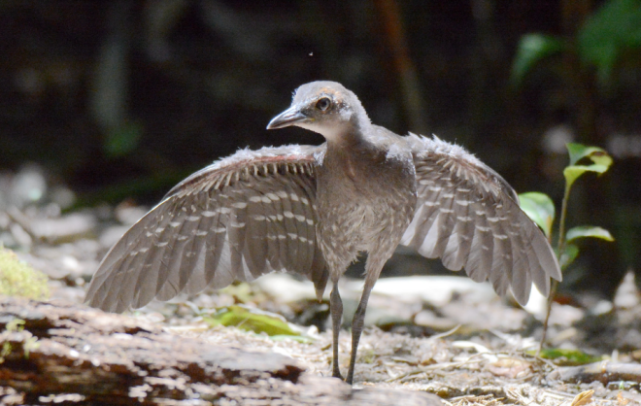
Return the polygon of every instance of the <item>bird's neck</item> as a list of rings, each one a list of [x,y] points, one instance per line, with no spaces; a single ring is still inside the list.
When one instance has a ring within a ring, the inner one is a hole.
[[[361,172],[364,176],[378,160],[380,152],[372,141],[372,130],[370,122],[362,123],[354,121],[344,128],[342,132],[335,137],[327,137],[327,148],[325,158],[325,164],[335,169],[339,168],[349,175],[356,175],[357,172]]]
[[[354,115],[347,121],[327,132],[324,136],[326,138],[329,149],[342,150],[355,150],[371,147],[368,134],[371,134],[372,130],[372,125],[366,115],[364,119]]]

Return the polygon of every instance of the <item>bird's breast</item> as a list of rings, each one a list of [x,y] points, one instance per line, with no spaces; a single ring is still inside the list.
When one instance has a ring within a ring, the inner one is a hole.
[[[322,246],[327,245],[329,251],[347,247],[352,251],[369,251],[378,247],[384,242],[395,246],[412,219],[416,202],[415,175],[413,164],[410,160],[382,159],[378,156],[368,161],[364,158],[339,160],[326,157],[317,171],[317,197],[318,217],[317,234]]]

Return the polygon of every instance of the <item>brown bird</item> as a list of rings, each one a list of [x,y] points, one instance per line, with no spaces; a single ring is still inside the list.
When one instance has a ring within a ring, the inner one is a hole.
[[[545,296],[549,293],[550,277],[561,281],[560,267],[545,236],[519,207],[516,193],[501,176],[457,145],[412,134],[404,138],[372,123],[356,95],[337,82],[321,81],[304,84],[296,90],[291,107],[272,119],[267,129],[297,126],[322,134],[327,142],[319,146],[266,147],[256,151],[242,150],[195,173],[174,187],[158,205],[137,222],[105,256],[90,284],[86,298],[91,306],[114,312],[143,306],[153,299],[167,300],[182,292],[193,294],[207,287],[221,288],[236,280],[247,281],[276,270],[306,275],[312,280],[320,299],[329,279],[332,285],[330,304],[333,332],[333,376],[341,377],[338,360],[338,338],[343,309],[337,282],[360,251],[368,252],[363,293],[352,323],[352,349],[346,382],[353,382],[355,361],[369,295],[383,267],[399,243],[409,246],[428,258],[441,258],[448,270],[465,270],[474,281],[490,281],[498,295],[505,295],[509,287],[520,304],[528,302],[532,281]]]

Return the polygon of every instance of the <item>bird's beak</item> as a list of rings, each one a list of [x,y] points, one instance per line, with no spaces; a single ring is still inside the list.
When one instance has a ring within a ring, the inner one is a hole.
[[[292,106],[275,117],[271,120],[267,126],[267,129],[278,129],[298,124],[308,119],[306,115],[302,113],[297,105],[292,105]]]

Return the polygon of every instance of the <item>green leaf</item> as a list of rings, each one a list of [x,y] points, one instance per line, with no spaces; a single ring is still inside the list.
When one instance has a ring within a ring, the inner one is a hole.
[[[577,162],[586,157],[590,159],[596,164],[604,165],[608,167],[613,163],[612,159],[604,149],[592,146],[587,146],[577,143],[568,143],[567,146],[570,158],[570,165],[575,165]]]
[[[619,57],[627,50],[641,47],[641,0],[611,0],[607,2],[588,18],[579,31],[577,45],[579,56],[584,63],[596,66],[599,80],[602,84],[606,84],[611,78],[611,74]]]
[[[569,242],[579,238],[587,238],[585,237],[599,238],[608,241],[614,241],[614,239],[607,229],[595,226],[578,226],[569,230],[566,234],[566,241]]]
[[[240,305],[234,305],[216,309],[214,313],[207,316],[203,316],[203,320],[211,326],[216,326],[220,325],[227,326],[234,326],[241,329],[258,333],[265,333],[270,336],[299,336],[300,332],[293,328],[283,317],[279,315]]]
[[[564,249],[560,256],[557,254],[559,258],[559,265],[562,270],[566,269],[576,258],[578,256],[579,250],[578,246],[570,243],[565,245]]]
[[[598,165],[581,165],[569,166],[565,168],[563,173],[566,180],[566,187],[571,187],[574,182],[582,175],[586,172],[590,172],[603,173],[609,168],[603,165]]]
[[[597,362],[602,360],[603,357],[593,356],[579,350],[571,349],[550,348],[548,349],[542,349],[539,354],[541,358],[550,359],[555,360],[556,365],[582,365]],[[533,355],[536,351],[527,351]]]
[[[546,194],[537,192],[529,192],[518,195],[521,209],[542,229],[545,235],[549,238],[552,231],[552,227],[555,215],[555,208],[552,200]]]
[[[516,87],[520,86],[526,76],[536,64],[545,58],[561,52],[566,46],[565,42],[560,38],[548,35],[538,34],[527,34],[522,36],[517,48],[516,53],[512,67],[511,78],[512,85]]]
[[[577,179],[586,172],[595,172],[601,174],[607,171],[611,165],[613,161],[612,159],[604,149],[598,147],[588,146],[576,143],[567,144],[570,160],[570,165],[564,169],[564,174],[566,181],[566,188],[570,188]],[[575,165],[580,161],[586,157],[594,163],[591,165]]]

